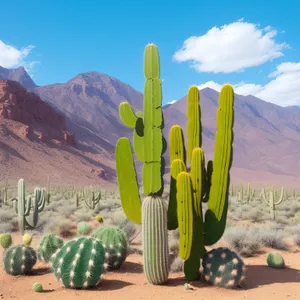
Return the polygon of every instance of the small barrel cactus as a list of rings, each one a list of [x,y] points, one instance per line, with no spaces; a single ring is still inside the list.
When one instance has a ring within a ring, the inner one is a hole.
[[[43,288],[41,284],[39,283],[35,283],[33,286],[33,291],[36,292],[42,292],[43,290]]]
[[[98,215],[94,218],[100,223],[103,223],[103,220],[102,216]]]
[[[285,262],[281,255],[279,253],[275,252],[272,252],[268,254],[267,258],[267,262],[268,266],[272,267],[273,268],[281,269],[285,268]]]
[[[101,243],[96,239],[89,237],[79,237],[81,238],[74,239],[68,242],[59,250],[53,255],[51,261],[55,276],[67,288],[91,288],[97,285],[101,275],[104,271],[105,267],[104,260],[105,262],[105,250]]]
[[[108,253],[108,270],[115,270],[120,268],[123,263],[126,259],[127,253],[127,242],[126,235],[123,231],[118,228],[114,227],[104,227],[95,230],[91,236],[95,238],[100,241]]]
[[[8,233],[2,233],[4,234],[0,234],[0,243],[1,247],[3,247],[5,249],[9,248],[11,246],[12,242],[12,238],[10,234]]]
[[[227,288],[231,288],[238,287],[244,279],[245,275],[245,267],[244,263],[240,257],[236,253],[226,248],[219,247],[221,248],[214,249],[204,255],[202,262],[203,269],[203,273],[207,282],[211,283],[211,284]]]
[[[17,275],[28,274],[29,272],[35,264],[37,260],[37,256],[35,250],[32,248],[28,246],[24,245],[17,245],[11,247],[4,252],[4,254],[3,258],[4,268],[7,273],[11,275]]]
[[[62,239],[59,237],[53,234],[51,234],[43,237],[40,243],[38,250],[38,258],[43,261],[48,262],[50,261],[51,257],[56,251],[62,247],[64,243]]]
[[[30,246],[29,245],[31,244],[32,240],[32,236],[30,234],[26,233],[23,235],[23,241],[24,245]]]
[[[86,222],[79,222],[77,225],[77,230],[79,234],[83,235],[87,235],[90,231],[90,229],[91,229],[89,224]]]

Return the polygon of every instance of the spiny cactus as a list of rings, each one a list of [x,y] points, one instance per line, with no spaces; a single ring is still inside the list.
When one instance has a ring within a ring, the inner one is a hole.
[[[123,263],[126,259],[127,253],[127,242],[126,235],[123,231],[118,228],[114,227],[102,227],[104,228],[99,228],[95,230],[92,234],[92,236],[101,242],[106,251],[109,255],[107,262],[108,266],[107,270],[115,270],[120,268]]]
[[[268,253],[267,260],[268,267],[269,266],[273,268],[281,269],[285,268],[285,262],[281,255],[279,253],[275,252],[270,252],[272,253]]]
[[[264,187],[262,190],[262,196],[267,205],[269,205],[270,211],[270,215],[272,220],[275,220],[275,214],[276,206],[280,205],[282,202],[284,198],[284,189],[282,186],[281,191],[281,192],[279,197],[277,197],[277,193],[274,189],[274,187],[272,187],[272,188],[269,192],[269,199],[267,199],[267,198]],[[276,202],[275,198],[278,198],[278,199]]]
[[[39,245],[38,250],[38,258],[43,261],[48,262],[50,261],[52,255],[59,249],[63,246],[64,242],[61,238],[55,235],[51,234],[43,237]]]
[[[16,213],[18,214],[18,218],[19,228],[21,235],[23,235],[26,228],[33,229],[35,228],[38,222],[38,216],[40,212],[44,209],[46,197],[46,192],[37,187],[34,191],[34,197],[28,196],[26,199],[25,190],[25,186],[24,179],[20,179],[18,183],[18,198],[12,199]]]
[[[184,147],[184,139],[179,126],[175,124],[170,130],[170,158],[175,158],[171,163],[171,185],[177,181],[176,189],[171,186],[169,202],[169,211],[177,204],[179,230],[181,235],[181,240],[185,240],[186,243],[181,243],[180,246],[183,250],[181,258],[185,260],[184,269],[186,279],[191,280],[196,280],[199,276],[200,259],[206,251],[204,245],[211,245],[217,242],[222,236],[225,229],[227,213],[229,185],[229,172],[231,167],[232,157],[233,128],[234,100],[233,88],[229,85],[225,85],[222,89],[219,98],[219,108],[217,114],[217,127],[214,162],[209,161],[206,169],[204,152],[201,148],[201,112],[199,104],[199,92],[198,87],[193,86],[188,90],[187,125],[187,162],[183,161],[185,152]],[[205,215],[205,223],[202,214],[202,202],[208,202],[208,209]],[[172,174],[174,164],[181,167],[181,172]],[[173,220],[168,229],[175,229],[176,224]],[[178,138],[175,143],[175,136]],[[176,197],[173,195],[176,191]]]
[[[37,261],[37,257],[36,253],[34,249],[28,246],[24,245],[15,245],[17,246],[12,246],[5,251],[4,253],[3,260],[4,268],[7,273],[11,275],[17,275],[28,274]]]
[[[211,284],[227,288],[232,288],[240,286],[245,277],[245,267],[244,263],[240,257],[236,253],[231,251],[227,248],[221,248],[214,249],[204,255],[202,262],[203,270],[203,274],[207,282],[211,283]]]
[[[97,239],[89,237],[80,237],[82,238],[75,239],[68,242],[52,256],[52,268],[57,279],[67,288],[93,288],[98,282],[102,273],[103,273],[105,268],[104,264],[105,260],[105,251],[103,246]]]
[[[30,234],[26,233],[23,235],[23,239],[22,237],[23,241],[24,245],[30,246],[29,245],[31,244],[32,240],[32,236]]]
[[[123,209],[129,220],[142,225],[143,235],[143,245],[144,271],[149,282],[153,284],[165,284],[168,278],[169,268],[168,257],[167,212],[161,197],[163,190],[163,177],[164,162],[161,156],[165,150],[165,143],[162,133],[163,124],[162,103],[162,93],[160,75],[160,67],[158,49],[154,44],[150,44],[145,47],[144,62],[144,74],[146,79],[144,90],[144,112],[135,114],[128,102],[121,103],[119,108],[120,118],[126,126],[133,129],[133,144],[136,156],[143,164],[143,174],[142,179],[144,196],[148,197],[143,201],[142,208],[141,204],[130,142],[129,139],[124,137],[119,139],[116,146],[116,166],[121,200]]]
[[[89,224],[87,222],[81,221],[83,222],[79,222],[77,225],[77,229],[78,233],[82,235],[86,235],[90,232],[91,228]]]
[[[2,233],[4,234],[0,234],[0,243],[1,247],[3,247],[5,249],[9,248],[11,246],[12,242],[12,238],[10,234],[8,233]]]

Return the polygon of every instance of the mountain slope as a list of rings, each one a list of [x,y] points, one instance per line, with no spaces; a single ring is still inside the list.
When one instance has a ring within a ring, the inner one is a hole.
[[[13,69],[7,69],[0,66],[0,79],[4,79],[11,80],[19,82],[22,86],[28,89],[32,89],[37,87],[37,86],[28,74],[24,68],[25,67],[20,67]]]

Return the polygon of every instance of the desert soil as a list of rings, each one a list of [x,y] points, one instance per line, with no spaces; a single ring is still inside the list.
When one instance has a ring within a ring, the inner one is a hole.
[[[175,300],[183,299],[212,300],[257,299],[267,299],[278,300],[287,299],[294,300],[300,300],[300,249],[298,248],[292,252],[279,251],[283,256],[286,262],[287,268],[282,270],[277,270],[266,266],[266,254],[251,258],[244,258],[247,268],[247,276],[242,288],[235,290],[229,290],[208,285],[200,281],[192,283],[193,290],[185,290],[184,287],[185,280],[182,273],[171,273],[167,286],[155,286],[148,283],[143,273],[142,260],[142,256],[135,254],[129,255],[119,271],[108,273],[103,276],[103,281],[94,290],[78,290],[66,289],[60,285],[53,274],[48,272],[48,265],[38,262],[35,266],[30,275],[24,276],[11,276],[5,273],[2,267],[0,270],[0,299],[9,300],[9,299],[20,300],[35,300],[39,299],[46,300],[77,300],[115,299],[130,300],[146,300],[150,299],[165,300],[170,299]],[[40,282],[44,288],[44,293],[34,293],[31,286],[36,282]],[[0,258],[2,261],[2,252],[1,250]],[[36,243],[31,246],[35,247]]]

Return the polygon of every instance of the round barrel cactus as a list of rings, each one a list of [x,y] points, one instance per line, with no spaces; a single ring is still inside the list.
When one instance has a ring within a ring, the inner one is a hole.
[[[44,236],[41,241],[38,250],[38,258],[43,261],[48,262],[50,261],[51,257],[56,251],[62,247],[64,243],[62,239],[59,237],[53,234],[49,234],[49,235]]]
[[[19,275],[28,274],[29,272],[35,264],[37,260],[37,258],[36,251],[32,248],[28,246],[24,245],[15,245],[7,249],[4,253],[3,260],[4,268],[7,273],[11,275]]]
[[[281,269],[285,268],[285,264],[284,260],[280,254],[276,252],[272,252],[268,254],[267,258],[267,262],[268,266],[272,267],[273,268]]]
[[[244,279],[245,275],[245,267],[244,263],[240,257],[236,253],[232,251],[227,248],[219,247],[221,248],[214,249],[204,255],[202,262],[203,269],[203,273],[207,282],[211,283],[211,284],[227,288],[231,288],[238,287]]]
[[[51,261],[55,276],[66,288],[91,288],[97,285],[101,275],[104,271],[105,267],[104,263],[105,257],[105,251],[103,246],[98,240],[91,237],[79,237],[81,238],[74,239],[68,242],[59,250],[53,255]]]
[[[100,241],[106,250],[108,254],[108,260],[107,262],[108,266],[108,270],[115,270],[120,268],[123,263],[126,259],[127,253],[127,242],[126,235],[123,231],[118,228],[114,227],[105,227],[94,230],[92,236]]]
[[[9,248],[11,246],[12,242],[12,238],[10,234],[8,233],[2,233],[4,234],[0,234],[0,245],[5,249]]]
[[[90,231],[90,229],[91,229],[89,224],[86,222],[79,222],[77,225],[77,230],[79,234],[83,235],[87,235]]]

